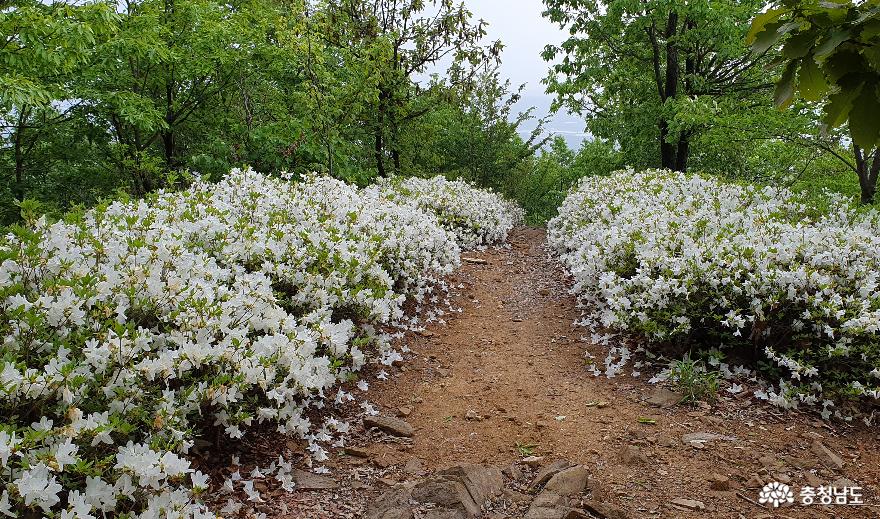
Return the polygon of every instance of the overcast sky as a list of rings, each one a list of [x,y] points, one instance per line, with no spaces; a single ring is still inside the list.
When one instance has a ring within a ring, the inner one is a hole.
[[[546,44],[559,44],[566,38],[566,33],[541,15],[544,8],[542,0],[465,0],[465,4],[472,12],[475,19],[482,19],[489,23],[487,32],[489,41],[500,39],[504,44],[502,71],[515,85],[526,83],[526,92],[530,94],[543,94],[544,88],[540,81],[547,75],[548,65],[540,56]]]
[[[534,105],[539,116],[547,115],[552,98],[544,93],[544,86],[541,82],[547,75],[550,66],[540,56],[546,44],[560,44],[567,36],[567,32],[540,15],[544,8],[542,0],[463,0],[476,19],[482,19],[488,22],[487,41],[501,40],[504,44],[501,69],[504,76],[510,79],[514,85],[525,84],[524,98],[518,107],[522,110]],[[571,147],[577,148],[586,136],[582,119],[562,112],[552,117],[546,128],[552,133],[563,135]],[[531,131],[528,126],[523,133]]]
[[[525,84],[522,100],[515,106],[517,114],[535,106],[534,115],[539,118],[550,116],[545,128],[548,134],[563,135],[571,148],[578,148],[587,136],[584,132],[584,122],[582,118],[566,113],[549,114],[553,97],[545,93],[545,88],[541,81],[547,76],[550,66],[540,56],[547,44],[560,44],[568,36],[567,32],[540,15],[544,9],[543,0],[463,0],[467,8],[472,12],[474,21],[482,19],[488,23],[485,45],[500,39],[504,45],[501,68],[502,76],[512,81],[512,89]],[[527,137],[536,125],[530,121],[521,126],[520,133]],[[449,64],[446,60],[433,69],[426,72],[425,77],[432,73],[442,73]]]

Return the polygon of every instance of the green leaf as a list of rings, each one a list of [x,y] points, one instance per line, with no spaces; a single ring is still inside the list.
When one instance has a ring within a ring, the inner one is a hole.
[[[798,74],[799,90],[804,99],[811,101],[818,101],[828,91],[828,85],[823,73],[811,56],[803,60]]]
[[[865,63],[864,59],[856,50],[846,49],[835,53],[822,61],[822,66],[828,80],[833,84],[839,83],[844,77],[855,75],[857,78],[865,74]]]
[[[839,47],[842,43],[850,38],[850,31],[845,29],[833,29],[827,37],[816,49],[814,53],[816,57],[823,57],[829,54]]]
[[[855,100],[854,105],[858,108],[851,111],[849,123],[851,135],[854,143],[865,149],[871,150],[880,143],[880,100],[878,100],[878,93],[876,87],[868,87],[866,86]]]
[[[880,19],[875,19],[867,22],[863,25],[859,38],[861,41],[866,42],[880,35]]]
[[[764,53],[776,44],[782,35],[779,28],[783,27],[783,22],[776,22],[766,26],[766,30],[758,34],[757,37],[751,45],[752,51],[757,54]]]
[[[798,61],[791,61],[786,67],[781,79],[777,84],[774,96],[775,104],[780,107],[786,107],[790,104],[794,97],[795,89],[795,73],[798,67]]]
[[[854,100],[859,96],[863,85],[859,85],[854,88],[844,89],[830,96],[824,108],[824,113],[823,122],[832,128],[838,126],[847,120],[853,105]]]
[[[875,45],[875,46],[863,48],[861,51],[862,54],[865,58],[876,71],[880,71],[880,45]]]
[[[785,58],[792,59],[803,58],[808,54],[816,42],[816,33],[811,31],[795,34],[787,40],[783,48],[782,54]]]
[[[756,41],[757,36],[763,32],[771,22],[777,22],[785,10],[779,9],[772,9],[755,17],[751,25],[751,27],[746,37],[746,43],[749,45],[753,45]],[[777,31],[774,27],[773,32]]]

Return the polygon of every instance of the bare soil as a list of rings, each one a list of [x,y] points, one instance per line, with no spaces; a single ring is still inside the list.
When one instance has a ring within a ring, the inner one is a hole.
[[[388,486],[463,462],[508,467],[529,455],[586,465],[590,472],[590,499],[613,505],[631,517],[749,517],[880,517],[880,460],[877,430],[866,426],[824,422],[809,414],[782,411],[750,398],[723,394],[714,404],[657,407],[645,401],[658,389],[642,377],[595,378],[586,368],[585,352],[604,359],[604,348],[590,344],[584,329],[573,324],[581,313],[569,292],[567,276],[547,254],[543,229],[521,228],[512,233],[511,247],[464,255],[487,263],[466,263],[450,282],[459,289],[453,302],[463,311],[446,317],[447,323],[405,337],[412,355],[386,382],[373,381],[368,396],[385,415],[401,416],[416,429],[412,439],[397,439],[372,431],[357,430],[350,442],[365,450],[358,456],[337,455],[329,462],[340,488],[324,493],[296,492],[271,506],[281,517],[355,517]],[[774,510],[757,504],[760,482],[783,481],[799,492],[800,487],[852,483],[862,487],[866,506],[789,506]],[[839,455],[845,466],[830,469],[815,447],[817,441]],[[690,445],[681,439],[688,433],[715,433],[729,438]],[[672,502],[680,498],[702,501],[705,510],[689,510]],[[713,479],[729,478],[729,490],[712,490]],[[485,517],[520,517],[506,508],[500,508]]]

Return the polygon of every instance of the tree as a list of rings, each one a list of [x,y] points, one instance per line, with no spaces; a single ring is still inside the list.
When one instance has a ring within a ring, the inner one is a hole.
[[[325,7],[330,30],[328,40],[337,47],[356,47],[356,59],[369,61],[376,78],[377,95],[371,107],[375,166],[379,177],[388,175],[386,163],[390,155],[394,172],[401,172],[400,140],[401,126],[428,113],[431,106],[413,107],[413,100],[421,93],[413,78],[448,57],[456,64],[466,64],[475,70],[497,61],[501,47],[499,41],[484,47],[480,42],[485,35],[485,22],[471,23],[472,16],[463,3],[455,5],[451,0],[328,0]]]
[[[719,116],[718,110],[737,112],[766,109],[767,103],[760,99],[771,84],[761,65],[767,60],[762,55],[750,56],[743,42],[747,21],[764,3],[758,0],[693,2],[682,0],[545,0],[545,16],[570,32],[571,36],[559,46],[548,46],[543,54],[547,61],[557,60],[546,82],[549,92],[556,94],[556,104],[586,115],[589,130],[594,135],[617,143],[633,166],[656,166],[685,171],[693,153],[692,144],[709,125],[704,118],[694,117],[695,110]]]
[[[829,129],[848,124],[854,160],[840,157],[858,175],[863,203],[873,203],[880,169],[880,0],[868,0],[863,2],[841,1],[830,2],[788,0],[779,3],[754,18],[747,39],[756,54],[778,47],[785,69],[776,85],[775,100],[778,106],[789,106],[797,93],[809,101],[823,101],[822,123]]]
[[[247,70],[249,61],[264,45],[268,12],[259,1],[219,2],[212,0],[129,0],[119,6],[123,16],[119,36],[103,48],[102,66],[94,68],[89,75],[94,98],[92,116],[100,121],[99,126],[111,130],[115,153],[112,158],[120,172],[131,172],[134,194],[141,195],[157,187],[157,174],[184,168],[182,154],[193,138],[212,129],[202,126],[183,129],[202,109],[214,110],[224,96],[236,87],[242,70]]]
[[[61,2],[46,3],[34,0],[13,0],[0,3],[0,106],[0,166],[4,180],[10,179],[12,198],[21,202],[27,195],[32,178],[40,169],[35,162],[35,156],[44,140],[69,121],[83,101],[82,84],[77,80],[84,71],[94,65],[94,47],[107,39],[114,31],[118,18],[109,4],[100,2],[72,5]]]
[[[412,174],[427,175],[442,174],[452,177],[463,177],[486,187],[502,190],[510,183],[512,172],[535,153],[547,140],[543,135],[543,121],[539,119],[534,127],[527,131],[522,126],[534,118],[532,109],[516,112],[515,105],[519,102],[523,87],[513,88],[510,82],[501,78],[497,69],[483,72],[468,80],[459,77],[466,72],[460,68],[452,67],[447,78],[435,77],[425,92],[415,101],[414,110],[426,110],[425,114],[404,127],[399,144],[405,159],[404,170]]]

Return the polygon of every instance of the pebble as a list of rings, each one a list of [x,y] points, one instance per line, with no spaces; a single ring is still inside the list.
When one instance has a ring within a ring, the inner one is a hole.
[[[706,506],[703,502],[691,499],[682,498],[678,498],[671,501],[670,504],[678,506],[686,509],[693,510],[705,510]]]
[[[363,418],[363,423],[365,428],[376,428],[391,435],[403,437],[411,437],[415,434],[413,427],[405,421],[397,418],[386,416],[368,416]]]

